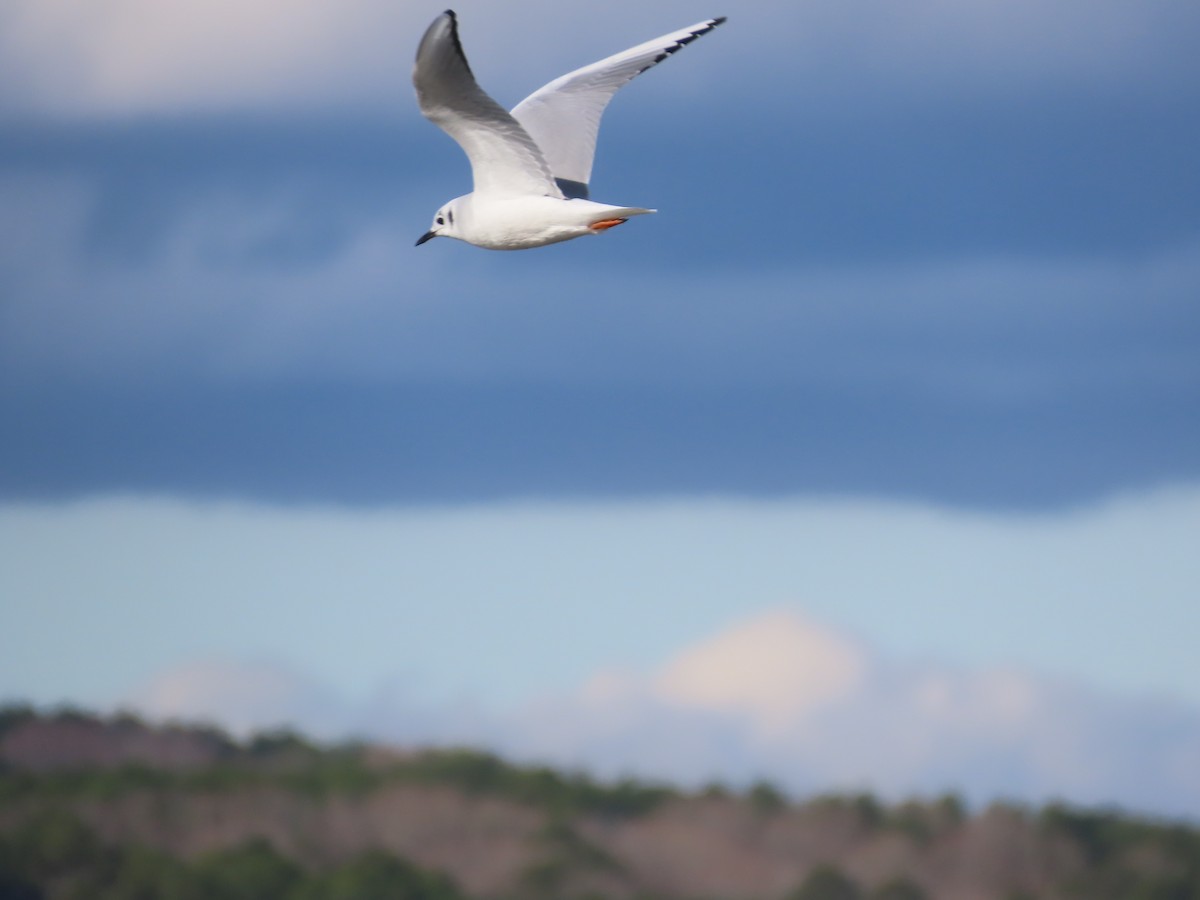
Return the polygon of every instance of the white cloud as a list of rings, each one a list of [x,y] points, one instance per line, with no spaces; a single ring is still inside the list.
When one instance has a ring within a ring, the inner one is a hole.
[[[186,110],[360,104],[389,108],[408,93],[408,68],[418,35],[436,10],[413,3],[378,0],[266,0],[250,5],[224,0],[13,0],[0,15],[0,73],[7,75],[0,95],[14,105],[69,114],[121,114]],[[879,0],[848,4],[825,0],[799,6],[779,0],[760,0],[722,11],[733,16],[724,52],[708,60],[710,78],[682,70],[664,91],[707,89],[770,73],[799,97],[846,82],[917,85],[921,91],[1002,90],[1050,78],[1087,86],[1116,79],[1179,78],[1189,45],[1178,36],[1196,30],[1197,18],[1187,3],[1078,0],[1060,3],[922,0],[901,6]],[[469,54],[487,85],[511,102],[562,71],[700,17],[693,4],[675,0],[647,8],[630,0],[618,0],[588,14],[585,29],[578,8],[544,2],[525,2],[517,16],[507,6],[466,0],[458,5]],[[538,46],[538,54],[512,54],[515,46]]]
[[[42,703],[62,697],[97,703],[181,660],[244,657],[290,660],[352,698],[365,698],[387,672],[402,675],[422,703],[471,694],[488,704],[511,704],[546,692],[550,684],[582,684],[599,672],[623,668],[590,688],[597,698],[627,695],[633,674],[687,671],[671,651],[686,646],[700,664],[729,642],[712,638],[758,605],[803,609],[833,632],[793,624],[777,629],[777,670],[790,678],[806,666],[788,660],[787,646],[808,640],[832,662],[819,691],[808,686],[798,710],[821,708],[815,697],[839,701],[849,686],[864,683],[861,646],[840,632],[864,635],[891,658],[942,659],[968,669],[1054,671],[1113,692],[1160,691],[1200,704],[1193,634],[1200,625],[1194,597],[1200,574],[1193,538],[1200,526],[1200,491],[1194,486],[1126,496],[1083,508],[1038,514],[990,514],[856,499],[704,500],[386,509],[302,508],[128,497],[59,504],[0,505],[0,597],[24,599],[0,606],[0,682]],[[936,670],[913,686],[921,715],[972,708],[959,683]],[[689,696],[745,704],[765,675],[723,695],[691,686]],[[1021,688],[999,682],[987,689],[1016,714],[1023,710]],[[636,678],[632,684],[650,700],[658,694]],[[103,650],[109,644],[128,648],[117,657]]]
[[[1091,348],[1098,330],[1122,332],[1133,319],[1165,328],[1186,314],[1200,284],[1200,244],[1194,241],[1135,258],[1054,260],[977,258],[884,265],[790,265],[752,273],[729,267],[682,278],[676,270],[640,272],[638,291],[614,293],[605,281],[580,283],[574,256],[511,258],[407,252],[428,211],[404,197],[391,217],[377,214],[355,223],[326,255],[279,267],[254,261],[254,249],[285,237],[306,205],[285,187],[270,196],[215,192],[185,208],[145,258],[87,252],[85,245],[100,198],[73,179],[19,177],[0,180],[8,201],[0,212],[0,232],[14,237],[0,248],[0,275],[10,287],[9,301],[0,311],[0,359],[17,374],[108,379],[169,369],[173,375],[250,382],[319,377],[380,380],[429,379],[676,386],[703,383],[877,387],[988,399],[1053,398],[1077,389],[1155,387],[1200,379],[1200,362],[1185,342],[1149,355],[1136,343]],[[1013,329],[1035,331],[1044,340],[1084,346],[1086,352],[1032,354],[1015,365],[1008,355],[974,351]],[[551,286],[572,282],[569,300]]]
[[[300,723],[312,735],[322,737],[345,734],[351,725],[345,702],[327,687],[294,668],[283,664],[210,659],[186,663],[158,674],[128,698],[129,705],[159,719],[213,722],[238,735]]]
[[[1179,763],[1200,749],[1200,710],[1152,697],[1107,695],[1061,679],[1013,669],[977,669],[933,663],[917,665],[892,658],[867,645],[800,616],[776,611],[753,618],[672,657],[658,673],[604,676],[621,690],[597,691],[596,686],[525,710],[499,739],[507,749],[519,755],[595,767],[609,774],[633,772],[697,784],[713,778],[743,781],[764,775],[797,792],[868,789],[892,798],[954,790],[977,802],[1005,798],[1037,803],[1057,798],[1085,804],[1117,804],[1167,815],[1192,815],[1200,802],[1200,785],[1192,769]],[[732,706],[721,692],[678,699],[661,690],[661,676],[703,658],[716,667],[705,675],[715,681],[724,676],[739,687],[738,703]],[[719,667],[733,661],[713,648],[738,648],[738,659],[758,648],[771,660],[785,647],[807,665],[777,671],[775,679],[739,680],[738,670]],[[837,697],[816,705],[806,702],[815,684],[838,684]],[[855,660],[855,679],[845,682],[846,659]],[[779,698],[795,698],[786,708]]]
[[[753,726],[763,733],[773,733],[854,691],[863,677],[865,664],[860,649],[834,633],[787,614],[777,613],[760,617],[686,650],[666,665],[653,681],[653,693],[669,704],[679,707],[746,715]]]
[[[84,0],[15,0],[4,13],[1,44],[11,76],[0,94],[11,106],[69,115],[122,115],[190,111],[367,107],[390,110],[404,102],[409,116],[416,116],[409,77],[417,40],[439,8],[386,0],[267,0],[249,5],[229,0],[113,0],[100,4]],[[567,65],[582,65],[592,59],[573,57],[561,39],[550,40],[553,27],[570,29],[572,19],[548,3],[526,4],[520,16],[493,4],[466,0],[457,5],[475,69],[488,70],[499,62],[508,63],[487,84],[502,93],[523,61],[510,48],[544,40],[547,51],[539,62],[555,64],[560,55]],[[628,33],[629,19],[614,10],[604,34],[633,44],[654,34]],[[682,18],[646,26],[668,30],[696,19],[684,3],[674,4]],[[619,43],[594,52],[612,53],[627,45]],[[542,82],[525,84],[526,93]],[[633,23],[651,18],[634,15]]]
[[[935,664],[913,665],[887,657],[866,644],[792,612],[777,610],[755,616],[673,655],[654,672],[601,672],[576,692],[558,694],[500,713],[466,705],[419,709],[401,695],[382,691],[364,703],[347,703],[295,671],[273,666],[211,663],[184,666],[164,673],[133,698],[131,704],[155,716],[224,722],[238,732],[288,722],[325,738],[350,733],[406,743],[469,743],[496,748],[517,758],[584,767],[608,776],[632,773],[695,786],[714,779],[743,784],[763,776],[796,793],[868,789],[893,800],[954,790],[976,803],[1000,798],[1037,803],[1059,798],[1082,804],[1117,804],[1157,814],[1187,816],[1200,805],[1200,785],[1194,765],[1200,746],[1200,710],[1154,699],[1105,695],[1060,680],[1013,670],[979,670]]]
[[[412,32],[412,16],[400,4],[361,0],[337,4],[321,0],[268,0],[250,5],[223,0],[111,0],[102,4],[80,0],[19,0],[7,13],[4,48],[21,79],[6,90],[10,102],[67,113],[118,114],[252,107],[266,105],[324,105],[396,84],[407,66],[397,65],[387,47],[388,36]],[[22,84],[25,96],[16,94]]]
[[[355,732],[405,742],[469,742],[614,775],[629,771],[693,783],[767,776],[797,791],[866,787],[894,796],[959,789],[974,799],[1063,797],[1175,814],[1200,808],[1200,715],[1194,646],[1200,494],[1195,489],[1157,492],[1054,515],[991,515],[853,501],[729,502],[353,511],[116,499],[0,508],[0,597],[21,599],[0,605],[0,677],[9,697],[108,705],[130,700],[158,716],[216,719],[239,731],[289,722],[323,737]]]

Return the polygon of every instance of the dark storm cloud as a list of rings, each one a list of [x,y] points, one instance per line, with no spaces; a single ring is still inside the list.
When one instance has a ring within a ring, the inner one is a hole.
[[[806,143],[778,138],[770,165],[754,167],[714,130],[706,144],[732,171],[694,191],[700,173],[634,165],[617,153],[612,168],[635,181],[628,193],[670,195],[663,217],[689,224],[543,258],[475,257],[463,246],[424,248],[463,261],[454,281],[412,268],[436,257],[410,258],[397,236],[422,219],[410,199],[431,179],[457,185],[465,169],[457,156],[439,159],[398,127],[360,120],[206,121],[10,128],[0,148],[4,177],[27,187],[34,207],[45,184],[83,186],[74,226],[43,225],[51,239],[7,261],[5,419],[15,427],[3,450],[3,495],[30,498],[129,490],[362,503],[706,492],[856,492],[1005,506],[1045,505],[1199,475],[1194,254],[1140,264],[1147,247],[1188,241],[1197,208],[1180,149],[1117,139],[1092,152],[1109,158],[1076,172],[1079,112],[1058,120],[1044,112],[1039,163],[1018,123],[943,125],[952,152],[928,123],[871,144],[863,124]],[[372,228],[395,240],[374,280],[345,260],[347,248]],[[1063,254],[1131,259],[1127,266],[1055,269]],[[684,147],[663,137],[637,151],[642,160],[688,158]],[[796,175],[759,190],[746,177],[764,169]],[[1032,256],[1029,271],[971,259]],[[1139,189],[1113,183],[1110,172],[1130,172]]]
[[[889,392],[609,388],[395,386],[370,388],[325,385],[276,388],[193,389],[110,394],[81,388],[7,395],[0,410],[6,422],[18,423],[0,450],[0,493],[12,499],[63,498],[99,492],[156,492],[358,504],[460,502],[519,497],[600,497],[725,492],[764,496],[792,492],[876,494],[1000,508],[1040,507],[1086,500],[1117,488],[1141,487],[1200,477],[1200,433],[1192,391],[1166,390],[1016,403],[953,402]]]
[[[781,264],[982,254],[1061,255],[1137,254],[1200,234],[1200,182],[1192,162],[1200,156],[1200,126],[1190,114],[1195,98],[1184,92],[1150,102],[1124,103],[1089,96],[976,106],[951,102],[932,107],[864,108],[849,114],[800,105],[784,120],[754,108],[728,111],[719,122],[678,113],[654,120],[616,115],[597,163],[596,189],[662,204],[663,214],[690,224],[678,247],[662,246],[672,233],[626,247],[640,264],[675,263],[673,252],[705,255],[711,264]],[[266,198],[286,188],[311,206],[293,222],[297,231],[324,232],[325,241],[310,235],[289,252],[295,262],[334,245],[335,235],[368,216],[396,216],[412,195],[468,189],[468,169],[458,149],[423,122],[321,115],[308,118],[208,117],[117,123],[8,123],[0,127],[0,174],[56,174],[85,181],[98,191],[86,249],[103,253],[151,253],[185,210],[215,190]]]
[[[802,30],[785,9],[779,27],[798,27],[794,55],[753,53],[763,24],[732,38],[711,90],[613,106],[593,179],[597,196],[660,207],[662,213],[605,237],[526,255],[492,255],[447,242],[411,249],[435,207],[470,184],[463,154],[410,107],[331,112],[327,105],[149,117],[52,119],[26,112],[1,123],[0,376],[8,431],[1,486],[5,497],[58,497],[119,489],[365,502],[681,492],[878,492],[982,504],[1043,505],[1198,475],[1196,408],[1200,405],[1200,177],[1196,91],[1170,17],[1157,5],[1146,36],[1055,49],[1047,37],[1019,61],[1005,54],[1032,35],[980,21],[954,21],[979,51],[969,59],[935,40],[920,72],[904,68],[930,36],[889,43],[879,22],[862,33],[858,62],[816,51],[820,34],[852,35],[836,10],[816,8]],[[1025,12],[1052,36],[1072,17]]]
[[[0,124],[0,178],[54,177],[85,186],[94,197],[79,252],[98,258],[113,257],[152,260],[189,212],[213,193],[233,193],[251,202],[274,203],[283,191],[307,206],[281,236],[281,264],[310,264],[337,250],[339,236],[363,219],[393,208],[404,191],[412,164],[437,169],[437,158],[427,144],[419,145],[394,121],[325,115],[314,119],[236,115],[112,122],[108,121],[72,122],[23,121]],[[257,247],[249,246],[245,262],[258,262]]]

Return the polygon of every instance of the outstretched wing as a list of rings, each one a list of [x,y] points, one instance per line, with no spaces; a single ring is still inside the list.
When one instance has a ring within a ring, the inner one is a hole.
[[[517,120],[483,91],[476,82],[461,46],[454,11],[447,10],[430,25],[419,45],[413,72],[413,81],[422,113],[446,132],[463,148],[471,163],[475,192],[480,193],[509,193],[562,196],[539,147]]]
[[[526,98],[512,110],[512,114],[541,150],[553,174],[567,193],[586,196],[587,185],[590,180],[598,131],[603,112],[616,91],[635,77],[724,22],[726,17],[718,17],[662,36],[567,74],[549,83]]]

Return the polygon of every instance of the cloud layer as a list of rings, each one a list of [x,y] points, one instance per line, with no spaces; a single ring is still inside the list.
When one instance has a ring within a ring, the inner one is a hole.
[[[1089,805],[1114,804],[1161,815],[1190,816],[1200,802],[1200,782],[1193,763],[1200,751],[1200,710],[1148,697],[1113,697],[1063,681],[1011,670],[978,670],[892,659],[865,643],[792,612],[775,611],[747,620],[677,653],[648,672],[610,671],[596,674],[575,693],[558,693],[501,714],[470,708],[421,709],[383,692],[360,707],[332,701],[299,678],[268,666],[191,666],[164,673],[131,701],[151,716],[212,719],[242,729],[289,723],[327,736],[350,733],[415,743],[469,742],[497,748],[516,757],[589,768],[609,776],[633,773],[696,786],[714,780],[743,784],[764,776],[797,793],[869,789],[892,799],[956,790],[977,804],[1000,798],[1036,803],[1055,798]]]
[[[755,1],[736,11],[728,27],[624,92],[607,115],[594,186],[609,199],[662,211],[607,237],[523,255],[488,254],[448,242],[412,248],[434,209],[468,183],[464,156],[414,109],[406,70],[429,10],[380,0],[265,2],[245,11],[228,4],[17,0],[0,11],[0,414],[23,425],[0,450],[0,496],[46,498],[129,491],[344,503],[737,492],[875,493],[1008,508],[1057,505],[1200,477],[1200,350],[1200,218],[1200,132],[1194,128],[1200,12],[1173,2],[907,4]],[[476,71],[508,103],[566,68],[711,13],[678,0],[647,7],[623,0],[589,12],[537,1],[512,10],[472,0],[458,9]]]
[[[702,639],[761,605],[794,605],[888,648],[888,656],[946,659],[993,668],[1058,671],[1112,691],[1171,691],[1197,704],[1200,669],[1190,636],[1200,625],[1194,590],[1200,578],[1193,537],[1200,525],[1200,494],[1195,487],[1142,495],[1064,513],[984,514],[856,499],[750,501],[721,499],[629,504],[499,504],[473,507],[329,508],[114,498],[75,503],[0,506],[0,542],[7,560],[0,570],[0,686],[39,702],[110,703],[132,685],[182,661],[223,657],[289,661],[350,698],[362,699],[394,672],[422,703],[472,695],[488,706],[510,706],[616,666],[647,672],[682,646],[697,648],[680,659],[673,701],[754,707],[752,686],[726,684],[721,674],[706,688],[687,673],[708,670]],[[801,711],[861,679],[862,661],[841,643],[816,641],[789,672],[817,662],[839,676],[793,697]],[[782,667],[795,638],[787,628],[763,629],[736,645],[722,644],[730,659],[755,655]]]
[[[920,230],[911,204],[878,199],[859,208],[863,220],[833,241],[826,224],[839,208],[838,190],[810,201],[796,231],[746,230],[741,220],[705,213],[714,200],[675,186],[674,218],[684,229],[520,259],[413,252],[411,228],[428,217],[387,150],[397,133],[358,125],[358,141],[323,143],[312,128],[269,127],[237,137],[235,127],[59,132],[9,142],[0,252],[0,413],[24,424],[0,449],[0,495],[54,497],[127,490],[345,503],[712,492],[873,493],[1007,507],[1046,506],[1196,478],[1199,423],[1190,413],[1200,389],[1200,322],[1192,299],[1200,288],[1200,252],[1179,222],[1161,248],[1158,228],[1190,202],[1176,193],[1161,216],[1123,207],[1121,236],[1076,235],[1089,252],[1045,258],[1012,211],[1009,229],[1029,245],[1015,255],[983,235],[965,249],[954,216],[924,233],[924,246],[906,256],[898,243]],[[806,259],[810,237],[822,230],[829,259]],[[712,261],[700,270],[691,259],[699,251]],[[1028,183],[1028,198],[1052,186]]]
[[[1002,797],[1037,802],[1056,797],[1087,804],[1112,803],[1177,815],[1193,815],[1200,798],[1200,781],[1186,761],[1200,753],[1200,710],[1154,699],[1107,696],[1064,681],[1010,669],[973,669],[899,660],[880,653],[867,644],[792,613],[772,613],[740,624],[666,661],[657,671],[620,680],[605,675],[578,696],[531,713],[507,740],[514,751],[537,755],[539,738],[556,758],[577,759],[613,773],[629,770],[701,780],[732,776],[743,783],[763,772],[797,791],[868,788],[894,798],[956,789],[977,803]],[[521,746],[530,727],[532,747]]]
[[[1194,489],[1139,496],[1065,514],[989,515],[860,501],[690,502],[632,505],[526,505],[388,510],[284,508],[129,498],[1,508],[0,679],[5,698],[114,707],[124,700],[161,717],[208,718],[240,730],[290,723],[327,739],[356,733],[390,741],[483,744],[523,758],[700,783],[715,778],[742,783],[764,775],[800,792],[869,787],[892,796],[960,790],[974,799],[1063,797],[1181,815],[1200,800],[1195,772],[1200,726],[1194,646],[1200,494]]]
[[[1186,35],[1197,28],[1197,15],[1188,5],[1159,0],[1132,5],[1120,2],[976,2],[965,6],[929,0],[906,5],[902,13],[883,0],[867,0],[851,6],[824,0],[802,6],[769,0],[699,13],[681,0],[656,5],[653,14],[630,0],[612,3],[582,22],[577,9],[544,2],[524,2],[519,15],[476,0],[459,4],[467,48],[485,83],[511,104],[533,88],[564,71],[706,15],[733,13],[739,33],[724,38],[732,54],[716,64],[717,80],[679,73],[680,83],[708,89],[746,77],[792,82],[797,96],[813,96],[833,85],[887,85],[890,92],[951,94],[982,88],[1003,94],[1051,81],[1087,91],[1117,81],[1155,87],[1196,74]],[[82,0],[15,0],[3,11],[3,99],[15,108],[69,115],[116,115],[268,107],[386,106],[408,93],[407,75],[416,38],[433,13],[420,5],[364,0],[335,4],[322,0],[265,0],[249,8],[232,2],[122,0],[99,5]],[[538,46],[540,54],[513,58],[514,46]]]
[[[316,378],[361,383],[540,383],[674,387],[822,384],[864,390],[940,391],[980,400],[1060,396],[1076,391],[1200,386],[1200,364],[1191,350],[1200,330],[1191,301],[1200,286],[1200,240],[1187,239],[1158,249],[1109,258],[1012,257],[996,251],[936,252],[929,258],[775,262],[749,271],[733,259],[681,284],[676,259],[648,265],[623,260],[633,290],[617,289],[612,279],[577,280],[577,260],[556,256],[519,260],[411,256],[397,249],[412,243],[402,221],[418,221],[423,211],[407,202],[387,212],[359,200],[363,185],[329,176],[273,176],[254,168],[207,186],[214,173],[194,172],[202,193],[169,210],[143,209],[147,223],[122,221],[119,192],[154,188],[100,173],[93,183],[48,173],[0,178],[9,202],[0,213],[0,231],[14,239],[0,250],[0,275],[12,290],[1,310],[0,365],[12,375],[119,382],[150,372],[193,383],[284,383]],[[275,184],[239,194],[239,183],[258,174]],[[605,247],[583,248],[605,261]],[[1158,353],[1146,354],[1142,342],[1155,341]],[[1023,360],[1009,357],[1012,344],[1024,351]]]

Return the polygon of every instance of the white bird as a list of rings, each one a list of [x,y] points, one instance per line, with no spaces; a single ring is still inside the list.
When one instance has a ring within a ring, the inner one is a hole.
[[[458,142],[470,160],[475,190],[451,201],[436,212],[431,229],[416,242],[418,246],[434,237],[451,237],[488,249],[520,249],[536,247],[606,230],[632,217],[656,210],[596,203],[587,199],[597,135],[603,111],[618,88],[725,21],[721,16],[662,36],[572,72],[548,83],[507,112],[479,87],[468,64],[459,39],[455,13],[449,9],[432,22],[419,44],[412,76],[421,112]]]

